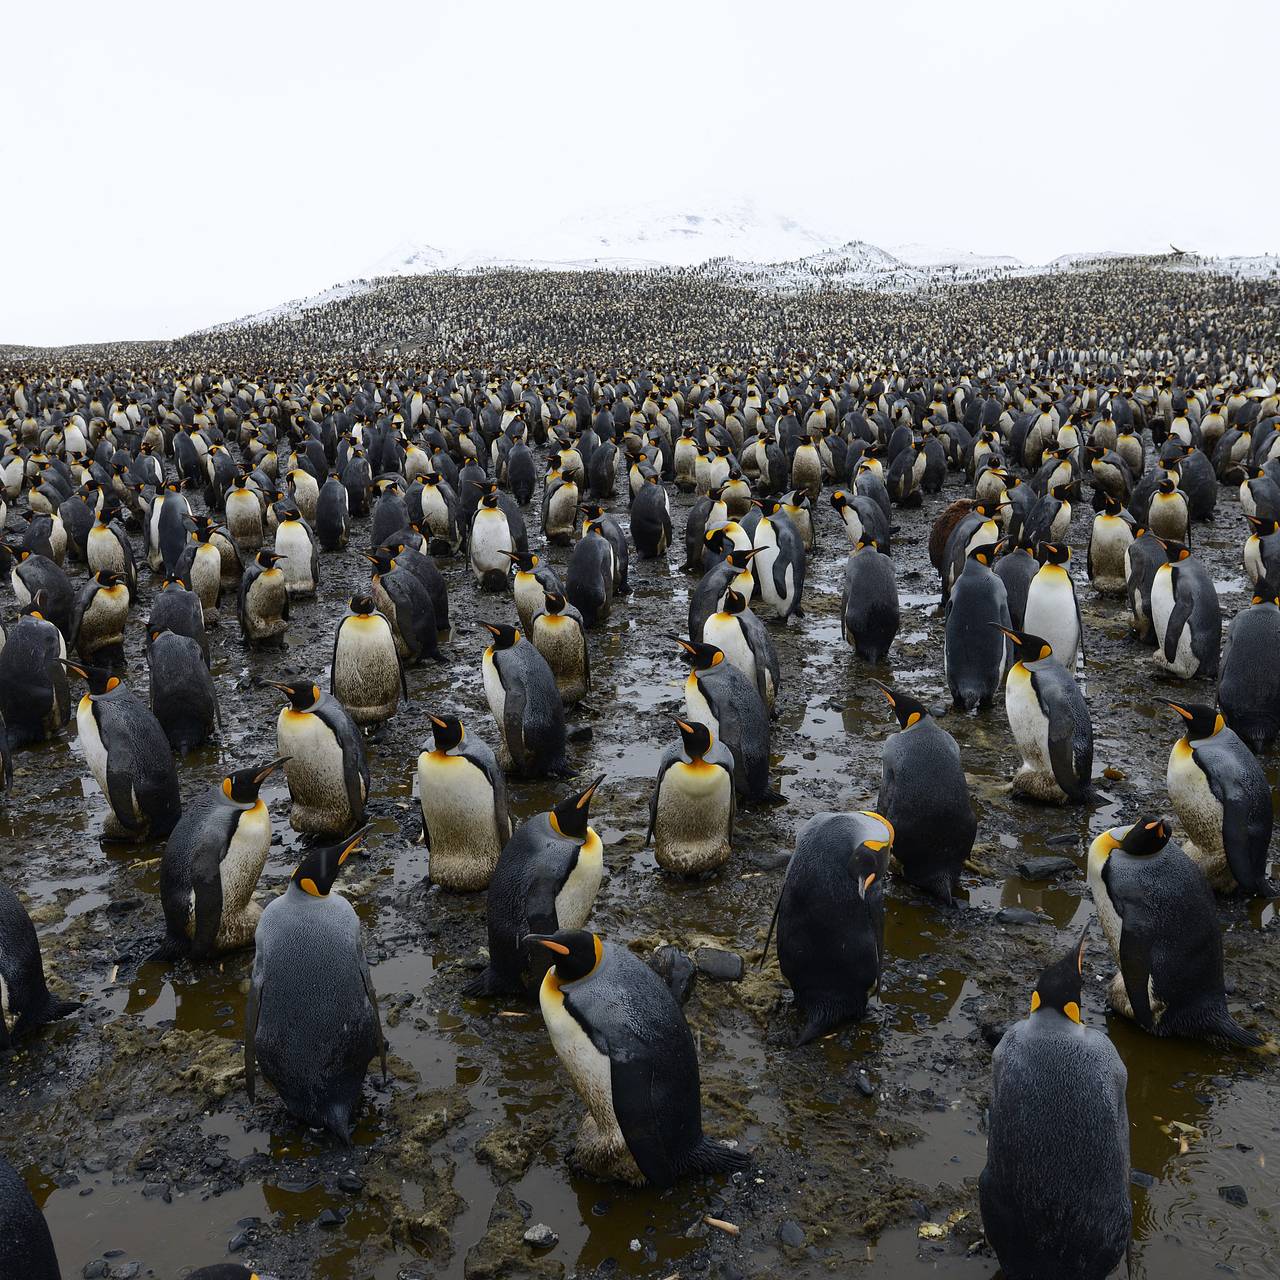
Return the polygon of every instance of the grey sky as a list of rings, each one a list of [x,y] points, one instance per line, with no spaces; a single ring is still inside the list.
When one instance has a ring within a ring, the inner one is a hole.
[[[1261,252],[1280,248],[1280,178],[1268,148],[1277,107],[1260,54],[1274,46],[1280,24],[1274,0],[1216,4],[1092,2],[1052,7],[984,0],[963,4],[901,0],[885,6],[806,0],[646,0],[646,4],[415,3],[271,4],[78,3],[12,6],[6,14],[8,80],[0,140],[5,196],[0,215],[0,342],[61,342],[175,335],[358,276],[402,240],[498,250],[506,227],[609,203],[744,195],[821,228],[884,245],[915,241],[1043,260],[1071,250],[1164,248],[1170,240],[1206,252]]]

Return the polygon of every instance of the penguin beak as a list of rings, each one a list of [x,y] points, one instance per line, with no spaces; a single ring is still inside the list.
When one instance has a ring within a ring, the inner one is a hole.
[[[1022,642],[1020,636],[1016,633],[1004,628],[999,624],[993,623],[989,624],[1006,636],[1011,642],[1017,646],[1021,646]]]
[[[862,881],[861,890],[863,897],[877,878],[877,873],[872,872]],[[867,847],[873,847],[869,845]]]
[[[890,688],[881,682],[873,679],[872,682],[881,692],[892,708],[896,706],[896,700]]]
[[[368,823],[346,838],[339,854],[339,865],[341,866],[346,860],[357,848],[363,839],[372,828],[372,824]]]
[[[293,757],[279,757],[269,763],[254,776],[254,782],[259,785],[274,772],[281,767]]]
[[[1171,709],[1188,721],[1193,720],[1193,714],[1185,708],[1169,700],[1163,700]]]
[[[1077,963],[1078,971],[1082,976],[1083,970],[1083,958],[1088,932],[1088,927],[1087,925],[1082,929],[1077,949]]]
[[[670,639],[680,646],[684,651],[690,654],[696,653],[695,646],[689,642],[673,634],[668,634],[666,638]]]
[[[693,733],[693,726],[686,722],[678,718],[674,721],[680,730],[685,733]]]
[[[433,725],[439,728],[445,728],[445,721],[431,714],[429,718]]]
[[[278,682],[270,681],[263,681],[265,686],[274,688],[282,692],[288,697],[292,697],[294,692],[294,687],[290,685]]]
[[[501,630],[498,625],[485,622],[481,622],[480,626],[490,632],[493,636],[497,637],[501,634]]]
[[[589,803],[594,793],[608,775],[606,774],[601,774],[582,792],[577,801],[575,807],[579,809],[585,808]]]
[[[59,659],[59,662],[70,672],[83,678],[88,678],[88,673],[83,667],[71,661],[64,659]]]
[[[569,948],[550,937],[544,935],[528,934],[522,941],[523,945],[539,945],[559,956],[567,956],[571,953]]]

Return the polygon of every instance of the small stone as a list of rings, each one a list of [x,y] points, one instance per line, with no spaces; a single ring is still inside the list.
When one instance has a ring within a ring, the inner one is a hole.
[[[247,1231],[240,1231],[229,1240],[227,1248],[228,1253],[234,1254],[248,1248],[252,1241],[251,1234]]]
[[[142,1264],[138,1262],[128,1262],[112,1267],[110,1274],[111,1280],[133,1280],[142,1273]]]
[[[1020,876],[1029,880],[1048,880],[1060,875],[1076,871],[1076,865],[1073,860],[1060,856],[1044,856],[1025,859],[1017,864],[1017,870]]]
[[[544,1223],[538,1223],[525,1231],[523,1235],[524,1242],[534,1248],[541,1249],[551,1248],[559,1242],[558,1234]]]
[[[771,871],[783,868],[790,862],[790,852],[782,851],[755,850],[748,853],[748,859],[754,867],[766,871]]]
[[[793,1220],[784,1220],[781,1224],[779,1230],[779,1239],[783,1244],[793,1248],[801,1248],[805,1242],[805,1234],[802,1228]]]
[[[363,1190],[365,1184],[358,1176],[350,1172],[344,1172],[337,1178],[337,1187],[346,1194],[357,1194]]]
[[[1077,836],[1069,833],[1060,833],[1049,837],[1044,843],[1054,847],[1061,847],[1073,845],[1077,842]]]
[[[1020,907],[1002,907],[996,914],[996,921],[1003,924],[1026,925],[1039,923],[1040,917],[1033,911]]]
[[[742,957],[736,953],[715,948],[702,947],[695,951],[695,960],[699,971],[714,981],[740,981],[744,971],[744,962]]]
[[[342,1225],[344,1218],[342,1214],[333,1208],[327,1208],[319,1214],[317,1221],[321,1227],[334,1227]]]
[[[874,1086],[868,1076],[865,1072],[860,1072],[856,1078],[855,1083],[860,1093],[864,1096],[869,1097],[873,1096],[875,1091]]]
[[[1133,1185],[1145,1188],[1150,1188],[1155,1184],[1156,1180],[1153,1175],[1137,1169],[1131,1169],[1130,1176],[1130,1181]]]
[[[1242,1185],[1235,1184],[1218,1187],[1218,1195],[1229,1203],[1238,1207],[1245,1207],[1249,1203],[1246,1189]]]
[[[593,1216],[602,1217],[608,1213],[610,1208],[610,1202],[602,1200],[596,1202],[592,1205],[591,1212]]]
[[[109,1265],[104,1259],[98,1259],[86,1263],[82,1269],[83,1280],[99,1280],[109,1275]]]

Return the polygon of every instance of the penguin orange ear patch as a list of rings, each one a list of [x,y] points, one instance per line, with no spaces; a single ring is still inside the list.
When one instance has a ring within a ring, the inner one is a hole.
[[[1033,991],[1030,1006],[1030,1011],[1034,1013],[1036,1011],[1040,1008],[1041,1000],[1040,995],[1038,991]]]
[[[1063,1010],[1064,1014],[1074,1022],[1078,1024],[1082,1023],[1081,1012],[1078,1003],[1069,1000],[1064,1006]]]

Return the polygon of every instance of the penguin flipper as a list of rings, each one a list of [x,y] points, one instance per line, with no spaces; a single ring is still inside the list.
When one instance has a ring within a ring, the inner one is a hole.
[[[381,1022],[379,1005],[367,962],[362,957],[361,964],[361,976],[374,1018],[383,1084],[386,1085],[388,1076],[387,1065],[387,1043]]]
[[[1187,598],[1177,593],[1175,584],[1175,601],[1166,625],[1163,648],[1166,661],[1172,663],[1176,658],[1179,638],[1184,628],[1189,624],[1191,615],[1191,605]]]
[[[1270,897],[1273,887],[1266,875],[1267,853],[1271,832],[1271,798],[1268,790],[1255,795],[1256,779],[1236,768],[1230,771],[1234,794],[1229,796],[1220,769],[1209,770],[1193,751],[1195,762],[1204,772],[1212,792],[1222,807],[1222,838],[1228,867],[1237,883],[1248,892],[1257,896]],[[1258,869],[1250,865],[1250,850],[1256,847],[1263,849],[1262,866]],[[1214,764],[1221,764],[1226,753],[1215,753]]]
[[[1151,966],[1151,941],[1146,931],[1131,920],[1122,923],[1119,951],[1120,968],[1125,988],[1137,1022],[1147,1031],[1154,1032],[1154,1017],[1150,1002],[1149,985]]]
[[[107,766],[107,799],[115,817],[122,827],[131,832],[136,832],[142,830],[142,825],[135,817],[135,795],[133,785],[134,769],[121,769],[118,761],[113,769],[110,755]]]
[[[655,1075],[653,1062],[646,1056],[630,1055],[620,1058],[611,1056],[611,1090],[614,1112],[627,1147],[648,1184],[662,1189],[674,1184],[679,1172],[665,1143],[662,1131],[663,1109],[655,1105]]]
[[[224,846],[221,839],[222,832],[218,832],[208,844],[201,840],[193,850],[191,862],[194,921],[190,952],[195,957],[206,958],[214,954],[223,908],[223,899],[221,873],[221,858]],[[228,840],[234,836],[234,829]]]
[[[504,721],[503,730],[508,750],[518,771],[524,773],[527,767],[528,755],[524,742],[523,731],[524,714],[527,700],[524,686],[521,681],[517,680],[507,684],[504,680]]]

